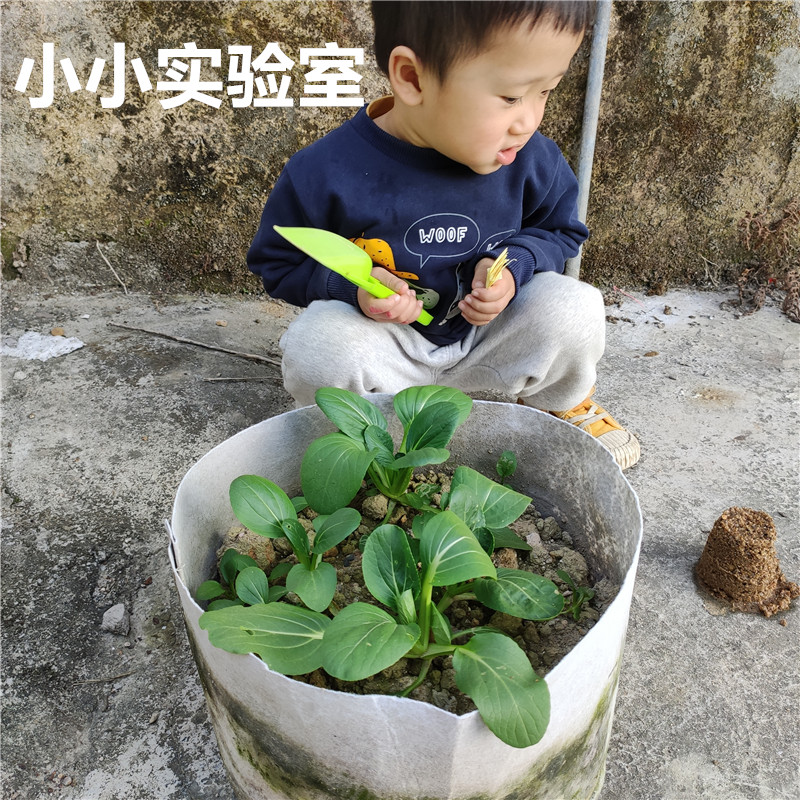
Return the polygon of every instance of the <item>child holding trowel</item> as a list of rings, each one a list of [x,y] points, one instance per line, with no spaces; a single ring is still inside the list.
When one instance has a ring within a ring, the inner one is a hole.
[[[577,180],[555,144],[537,132],[548,97],[565,73],[591,20],[592,2],[374,2],[376,60],[389,79],[393,93],[359,110],[351,120],[291,158],[269,197],[247,261],[270,295],[307,308],[289,327],[282,339],[284,384],[299,405],[313,403],[317,387],[336,386],[361,393],[396,392],[410,385],[435,384],[455,386],[466,392],[498,391],[574,422],[598,437],[624,469],[638,460],[638,442],[592,400],[596,365],[604,350],[605,311],[599,290],[563,275],[565,261],[576,254],[589,232],[576,216]],[[372,257],[372,275],[394,293],[380,299],[295,248],[274,229],[275,225],[321,228],[352,240]],[[487,283],[487,273],[503,252],[505,264]],[[417,321],[424,309],[433,318],[424,325]]]

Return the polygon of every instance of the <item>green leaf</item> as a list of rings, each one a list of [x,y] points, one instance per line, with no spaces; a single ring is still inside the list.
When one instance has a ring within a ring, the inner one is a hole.
[[[268,598],[268,602],[276,602],[283,598],[287,594],[289,590],[284,586],[270,586],[269,591]]]
[[[426,580],[430,580],[433,586],[446,586],[482,576],[495,576],[496,570],[490,559],[470,529],[452,511],[444,511],[431,517],[422,527],[420,553]]]
[[[440,491],[440,486],[432,484],[419,484],[413,492],[407,492],[402,499],[402,503],[416,509],[438,513],[440,509],[437,506],[433,505],[436,494]]]
[[[286,520],[282,525],[282,531],[290,543],[295,554],[300,562],[310,566],[311,547],[307,532],[298,519]]]
[[[525,551],[531,551],[532,547],[528,544],[526,540],[522,538],[511,529],[507,527],[492,530],[495,543],[495,548],[510,548]]]
[[[480,578],[473,583],[473,590],[477,599],[488,607],[523,619],[536,620],[548,620],[560,614],[564,605],[564,599],[555,584],[542,576],[522,570],[502,568],[498,568],[496,580]]]
[[[395,397],[393,403],[396,414],[406,430],[414,418],[426,405],[446,401],[456,406],[455,420],[456,427],[464,422],[471,412],[473,402],[471,398],[459,390],[455,388],[432,385],[410,387],[398,393]]]
[[[452,637],[452,630],[449,621],[435,605],[433,604],[431,618],[431,629],[436,643],[442,645],[447,645],[451,643]]]
[[[208,611],[235,606],[243,607],[243,603],[239,600],[235,600],[227,598],[220,598],[212,601],[208,606]]]
[[[425,524],[428,522],[427,521],[433,518],[439,511],[429,510],[415,516],[412,520],[412,533],[418,546]],[[414,545],[412,543],[412,550]]]
[[[311,507],[319,513],[328,514],[351,503],[361,486],[361,483],[374,456],[366,451],[363,444],[347,437],[344,433],[334,433],[320,437],[311,443],[304,454],[301,465],[301,482],[303,493]]]
[[[299,513],[309,506],[305,498],[302,495],[291,498],[291,501],[296,513],[300,514]]]
[[[284,535],[279,523],[287,519],[296,519],[297,513],[292,502],[282,489],[267,479],[253,475],[245,475],[237,478],[232,482],[230,489],[230,500],[234,513],[239,521],[247,528],[261,535],[271,538],[278,538]]]
[[[409,538],[409,544],[415,564],[421,563],[421,544],[419,538]]]
[[[468,525],[472,530],[484,550],[490,557],[494,551],[495,547],[495,539],[492,531],[485,527],[475,527],[469,524],[469,521],[466,521]]]
[[[561,580],[574,592],[578,590],[576,589],[578,588],[569,574],[569,573],[564,570],[557,570],[556,573]]]
[[[401,623],[406,624],[416,623],[417,618],[417,611],[415,601],[414,593],[413,589],[409,588],[402,593],[397,604],[397,612]]]
[[[448,508],[459,516],[471,514],[476,506],[480,509],[484,520],[483,525],[491,529],[503,528],[518,519],[531,502],[531,498],[518,493],[487,478],[471,468],[461,466],[455,469],[451,485]]]
[[[427,500],[414,492],[403,494],[402,504],[418,510],[426,510],[430,508]]]
[[[225,593],[225,589],[217,580],[208,580],[201,584],[197,589],[195,594],[196,600],[201,601],[211,600],[219,597]]]
[[[286,579],[286,588],[298,595],[304,604],[314,611],[320,612],[326,610],[333,599],[336,587],[336,570],[332,565],[326,562],[322,562],[314,569],[310,569],[302,563],[294,565]]]
[[[477,498],[466,497],[462,503],[460,500],[456,507],[459,510],[452,509],[467,525],[471,530],[475,531],[482,529],[490,532],[488,527],[486,527],[485,520],[482,510],[477,504],[478,502]],[[488,537],[484,537],[484,541],[481,543],[488,544],[489,542]],[[494,547],[494,538],[492,534],[491,541],[491,546]],[[447,507],[449,507],[449,501]]]
[[[500,478],[503,479],[513,476],[517,468],[517,461],[516,456],[512,451],[506,450],[501,455],[496,466],[496,470]]]
[[[415,599],[419,593],[420,583],[416,563],[412,554],[407,535],[400,527],[388,524],[379,526],[369,536],[364,548],[362,563],[362,568],[365,584],[372,595],[380,602],[398,612],[402,596],[407,590],[411,590]]]
[[[365,430],[370,424],[387,430],[388,426],[386,419],[376,406],[360,396],[347,390],[326,387],[318,389],[315,395],[316,402],[326,416],[345,434],[350,437],[361,441]]]
[[[361,522],[361,514],[354,508],[346,507],[338,509],[330,515],[319,525],[311,552],[320,555],[334,547],[340,543],[356,530]]]
[[[256,653],[275,671],[288,675],[306,674],[322,666],[322,645],[324,632],[330,625],[329,618],[313,611],[283,603],[270,603],[246,607],[238,606],[218,609],[204,613],[199,620],[200,627],[207,630],[212,644],[231,653]]]
[[[550,718],[550,697],[546,682],[537,676],[525,654],[513,640],[500,633],[480,631],[471,638],[468,644],[458,647],[452,656],[457,687],[473,699],[487,727],[500,739],[513,747],[524,748],[537,743],[545,733]]]
[[[322,660],[324,669],[332,676],[349,681],[364,679],[392,665],[409,651],[420,636],[420,628],[415,624],[400,625],[384,610],[372,605],[357,602],[347,606],[334,617],[327,629],[323,642]]]
[[[457,426],[457,419],[458,409],[454,404],[447,402],[436,402],[427,405],[418,412],[408,425],[405,438],[405,449],[407,453],[425,448],[445,448],[450,441]]]
[[[397,458],[390,465],[383,465],[390,469],[398,470],[401,469],[412,468],[434,464],[440,464],[446,462],[450,456],[450,452],[445,448],[425,447],[424,448],[413,450]]]
[[[427,503],[432,503],[435,495],[441,491],[441,487],[437,484],[431,483],[420,483],[415,489],[413,493],[422,499]]]
[[[390,466],[394,461],[394,442],[390,434],[384,429],[370,424],[364,431],[364,442],[367,450],[375,453],[375,461],[382,466]]]
[[[261,603],[267,603],[269,600],[269,589],[267,577],[261,568],[251,566],[242,570],[238,575],[236,579],[236,596],[245,603],[251,605],[255,605]]]
[[[241,553],[230,547],[223,555],[219,563],[219,571],[222,578],[230,587],[234,587],[237,574],[242,570],[248,567],[258,566],[256,561],[251,557]]]
[[[291,570],[292,564],[285,562],[280,562],[274,567],[270,573],[269,578],[270,582],[274,582],[286,576],[289,572]]]
[[[589,587],[578,587],[568,573],[562,570],[557,570],[557,574],[562,581],[567,585],[573,593],[565,610],[571,613],[575,622],[579,621],[583,606],[594,597],[595,593],[593,589]]]

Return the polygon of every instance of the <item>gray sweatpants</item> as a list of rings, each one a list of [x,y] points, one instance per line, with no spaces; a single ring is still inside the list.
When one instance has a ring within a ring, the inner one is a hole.
[[[544,410],[568,410],[586,398],[594,385],[597,365],[605,346],[605,312],[601,293],[589,284],[552,272],[536,273],[531,281],[522,288],[510,305],[488,325],[473,328],[462,342],[437,347],[409,326],[372,321],[351,305],[338,301],[315,301],[293,321],[281,339],[284,385],[299,406],[314,404],[315,390],[327,386],[343,388],[363,395],[378,392],[395,393],[409,386],[433,384],[455,387],[467,393],[490,392],[521,398],[525,404]]]

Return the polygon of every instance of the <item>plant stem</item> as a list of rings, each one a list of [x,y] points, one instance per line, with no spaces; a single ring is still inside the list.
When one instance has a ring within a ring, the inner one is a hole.
[[[423,655],[422,658],[429,660],[439,656],[448,655],[452,654],[459,646],[450,644],[448,645],[443,645],[431,644],[427,650]]]
[[[438,611],[443,611],[456,600],[461,599],[475,599],[475,595],[470,592],[464,592],[465,589],[469,589],[474,581],[470,580],[451,586],[446,589],[445,593],[437,605]]]
[[[486,626],[479,626],[470,628],[460,631],[453,633],[451,639],[454,640],[462,637],[468,635],[474,634],[480,631],[485,629]],[[457,645],[453,647],[459,647]]]
[[[413,473],[413,469],[409,468],[397,471],[391,483],[392,492],[392,496],[399,499],[406,493]]]
[[[388,497],[389,497],[391,493],[387,487],[389,482],[386,478],[384,470],[377,464],[373,462],[368,469],[368,473],[367,473],[380,493]]]
[[[395,508],[396,508],[397,502],[396,500],[389,498],[387,508],[387,512],[384,518],[381,523],[381,525],[388,523]]]
[[[468,592],[454,595],[445,594],[444,596],[437,605],[437,609],[441,612],[445,610],[454,602],[458,600],[475,600],[476,598],[475,593]]]
[[[423,682],[430,668],[433,658],[444,655],[448,655],[453,653],[457,649],[457,645],[431,645],[421,657],[425,660],[421,668],[420,674],[416,680],[399,695],[403,697],[407,696]],[[410,655],[408,657],[415,657]]]
[[[420,592],[418,624],[421,631],[420,637],[411,652],[412,656],[421,656],[427,651],[430,638],[431,610],[433,585],[432,580],[432,569],[429,567],[423,579]]]
[[[341,610],[337,604],[332,600],[327,610],[331,613],[331,615],[335,617]]]
[[[400,697],[406,697],[418,687],[422,684],[426,677],[432,662],[430,659],[426,659],[421,668],[419,675],[415,681],[399,694]]]
[[[372,480],[378,490],[387,497],[401,503],[406,492],[413,473],[413,468],[397,470],[388,470],[376,462],[373,462],[369,467],[367,473]]]

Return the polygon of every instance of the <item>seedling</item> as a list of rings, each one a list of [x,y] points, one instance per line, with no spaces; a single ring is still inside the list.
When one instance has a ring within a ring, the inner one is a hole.
[[[512,478],[517,468],[517,460],[515,454],[511,451],[506,450],[502,453],[496,465],[496,471],[502,484],[506,484],[509,478]]]
[[[550,715],[549,690],[516,642],[490,625],[454,631],[445,613],[456,599],[476,600],[488,608],[529,620],[547,620],[563,612],[564,599],[553,582],[524,570],[496,568],[489,556],[497,546],[528,546],[507,527],[527,509],[530,499],[462,465],[454,471],[450,490],[435,509],[424,494],[410,532],[392,524],[381,524],[367,537],[362,558],[363,580],[375,603],[355,602],[339,610],[325,602],[331,589],[322,553],[356,529],[358,513],[348,507],[366,478],[395,501],[404,501],[414,467],[443,462],[449,455],[446,448],[457,426],[468,416],[472,401],[459,391],[440,387],[414,387],[395,396],[394,408],[403,426],[402,440],[396,452],[385,418],[375,406],[354,394],[333,389],[319,389],[316,402],[340,430],[311,442],[300,467],[304,501],[325,516],[311,545],[292,501],[278,486],[263,478],[243,476],[232,483],[231,498],[235,514],[246,527],[268,537],[287,536],[299,561],[287,578],[287,585],[307,607],[269,599],[270,586],[259,588],[263,602],[208,610],[199,620],[213,644],[234,653],[257,653],[275,671],[297,676],[321,668],[339,680],[360,681],[389,667],[402,658],[423,659],[419,677],[403,694],[408,694],[425,679],[433,657],[451,655],[457,687],[472,698],[488,727],[505,743],[524,748],[542,739]],[[291,588],[289,578],[299,566],[297,582]]]
[[[250,605],[276,601],[282,598],[288,591],[285,587],[276,585],[270,586],[265,571],[259,567],[254,559],[229,547],[220,560],[218,567],[223,583],[213,580],[206,581],[199,586],[196,595],[198,600],[211,601],[207,610],[211,610],[233,606]],[[281,576],[283,564],[279,564],[270,575],[274,580]]]
[[[588,587],[578,587],[569,574],[565,571],[561,570],[557,570],[557,574],[560,579],[569,586],[571,593],[568,603],[562,612],[566,614],[571,613],[576,622],[579,620],[582,609],[585,604],[594,597],[595,591]]]
[[[394,407],[403,428],[403,435],[397,451],[384,416],[372,403],[349,391],[325,387],[317,391],[315,398],[318,405],[340,431],[323,436],[311,443],[302,460],[300,477],[304,497],[312,508],[320,513],[329,513],[350,503],[361,487],[363,478],[367,475],[378,491],[391,500],[389,515],[397,502],[421,509],[429,507],[429,496],[407,490],[415,468],[443,463],[451,456],[446,448],[456,429],[470,415],[472,399],[458,390],[436,386],[424,386],[407,389],[395,396]]]
[[[230,499],[234,513],[243,525],[254,532],[269,538],[286,537],[299,563],[293,565],[286,577],[286,589],[296,594],[307,607],[315,611],[324,611],[332,602],[336,587],[336,571],[332,565],[322,561],[322,555],[340,543],[356,530],[362,518],[357,510],[342,506],[329,515],[317,517],[314,521],[315,536],[312,544],[306,531],[297,516],[297,505],[304,506],[303,500],[296,504],[274,483],[260,476],[246,475],[235,479],[230,486]]]

